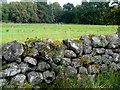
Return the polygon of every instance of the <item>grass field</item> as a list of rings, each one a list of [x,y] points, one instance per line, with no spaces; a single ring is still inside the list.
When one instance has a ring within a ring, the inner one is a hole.
[[[0,31],[0,33],[2,37],[2,44],[3,44],[10,41],[15,40],[16,40],[20,42],[24,42],[26,39],[27,38],[32,38],[36,37],[41,38],[41,39],[50,38],[54,40],[71,39],[79,39],[81,35],[95,34],[98,35],[106,35],[115,33],[117,29],[117,25],[115,26],[98,25],[87,25],[71,24],[16,24],[8,23],[10,24],[3,23],[2,26],[2,31]]]

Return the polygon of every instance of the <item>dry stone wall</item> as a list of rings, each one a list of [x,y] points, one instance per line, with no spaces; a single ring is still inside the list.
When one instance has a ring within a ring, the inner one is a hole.
[[[109,72],[113,71],[111,70],[120,71],[120,48],[119,38],[118,34],[114,34],[110,35],[106,35],[90,36],[87,35],[81,36],[80,40],[73,40],[67,39],[63,40],[63,46],[61,50],[55,55],[51,56],[49,53],[51,48],[49,44],[45,42],[45,39],[43,42],[36,42],[27,44],[25,43],[19,43],[16,41],[9,42],[1,47],[0,51],[2,51],[2,53],[0,57],[0,62],[2,63],[2,67],[0,70],[0,86],[9,85],[13,83],[19,86],[25,84],[23,83],[28,83],[31,85],[36,85],[40,83],[44,82],[48,84],[54,82],[55,79],[60,79],[62,75],[64,75],[70,77],[74,77],[76,74],[78,78],[78,81],[82,80],[82,75],[86,75],[90,78],[94,78],[96,74],[108,72]],[[46,47],[48,51],[48,52],[45,51],[42,55],[39,51],[44,49],[44,47]],[[54,43],[51,39],[47,39],[49,40],[46,40],[48,42]],[[31,51],[29,50],[32,49]]]

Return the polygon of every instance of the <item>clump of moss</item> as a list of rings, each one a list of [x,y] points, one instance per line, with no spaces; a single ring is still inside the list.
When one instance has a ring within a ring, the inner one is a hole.
[[[81,43],[85,41],[83,40],[78,40],[74,39],[73,41],[78,42],[76,43]]]
[[[100,65],[98,64],[93,64],[97,69],[100,68]]]
[[[90,34],[88,35],[91,41],[92,37],[97,36],[94,34]]]
[[[3,65],[5,66],[0,67],[0,70],[4,70],[8,68],[9,68],[11,67],[7,65]]]
[[[24,83],[24,84],[18,87],[19,88],[33,88],[33,85],[27,84],[29,83]]]
[[[88,76],[84,74],[80,74],[80,77],[83,78],[88,78]]]

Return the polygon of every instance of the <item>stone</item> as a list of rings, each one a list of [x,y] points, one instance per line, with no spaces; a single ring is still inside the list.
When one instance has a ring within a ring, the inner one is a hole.
[[[97,69],[94,65],[90,65],[88,68],[89,75],[90,74],[94,74],[99,73],[99,69]]]
[[[28,81],[31,85],[35,85],[41,83],[43,81],[43,77],[42,73],[33,71],[31,73],[30,71],[27,75],[28,79]]]
[[[25,80],[26,80],[26,76],[23,74],[20,74],[16,75],[16,76],[12,78],[11,83],[12,84],[20,85],[24,84]]]
[[[37,63],[36,59],[35,59],[31,57],[25,57],[24,60],[26,62],[33,65],[36,65]]]
[[[115,62],[120,62],[120,55],[116,53],[113,53],[112,55],[114,63]]]
[[[50,67],[51,66],[47,63],[43,61],[39,63],[38,64],[37,70],[42,71],[48,70]]]
[[[61,64],[62,65],[70,65],[71,63],[71,59],[69,58],[62,58],[61,61],[62,59]]]
[[[102,59],[101,57],[103,63],[106,64],[110,64],[112,61],[112,57],[108,55],[102,55]]]
[[[65,50],[64,53],[65,57],[68,58],[75,58],[77,55],[71,50]]]
[[[92,41],[93,39],[92,43],[93,47],[101,47],[102,45],[100,39],[98,37],[94,36],[93,38],[92,36]]]
[[[23,45],[22,44],[17,42],[18,41],[11,41],[13,42],[9,42],[2,47],[2,56],[3,56],[5,60],[10,61],[14,61],[22,55],[24,51]]]
[[[61,61],[61,57],[54,57],[53,59],[54,63],[59,65]]]
[[[86,54],[90,54],[92,50],[92,46],[86,45],[84,47],[84,53]]]
[[[108,43],[109,41],[108,48],[114,49],[112,48],[118,48],[118,35],[116,34],[112,34],[108,36],[107,37]]]
[[[113,71],[117,71],[117,64],[113,62],[110,64],[109,70],[110,72]]]
[[[0,87],[7,85],[7,80],[5,79],[0,79]]]
[[[114,52],[110,49],[105,49],[105,54],[108,55],[112,55],[113,53]]]
[[[104,54],[105,50],[104,48],[93,48],[94,52],[95,50],[97,54]]]
[[[16,68],[10,68],[0,71],[0,77],[4,77],[13,76],[21,72],[21,70]]]
[[[83,35],[83,37],[82,35],[80,39],[85,40],[85,39],[89,39],[89,36],[87,35]]]
[[[93,59],[95,64],[102,64],[102,58],[99,54],[98,56],[94,56]]]
[[[81,64],[80,59],[72,59],[71,65],[72,67],[77,68],[81,66],[82,66],[82,62]]]
[[[79,73],[82,74],[88,74],[88,72],[86,68],[82,66],[79,68]]]
[[[93,47],[104,47],[108,45],[108,42],[105,36],[103,35],[100,35],[92,37],[92,43]]]
[[[23,63],[23,62],[19,64],[20,68],[22,73],[25,73],[30,70],[30,68],[27,63]]]
[[[77,69],[73,68],[75,67],[68,66],[66,69],[65,74],[67,76],[74,77],[77,73]]]
[[[53,82],[53,81],[55,78],[55,72],[51,71],[46,71],[42,73],[44,74],[43,75],[45,82],[49,84],[49,83]]]
[[[79,54],[83,52],[81,48],[79,47],[82,45],[78,45],[80,44],[75,42],[75,41],[68,39],[64,39],[63,42],[64,46],[65,44],[69,50],[73,50],[76,54]]]
[[[102,64],[100,70],[102,73],[109,71],[108,70],[108,66],[106,64]]]

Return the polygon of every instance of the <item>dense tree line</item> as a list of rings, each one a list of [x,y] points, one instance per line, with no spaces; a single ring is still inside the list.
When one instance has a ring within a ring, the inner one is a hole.
[[[45,3],[47,2],[13,2],[9,3],[6,3],[2,4],[2,19],[0,18],[3,22],[7,22],[22,23],[68,23],[85,24],[106,24],[104,25],[113,24],[120,24],[120,6],[116,8],[117,7],[111,7],[111,9],[108,5],[108,3],[98,2],[84,2],[80,5],[74,6],[73,4],[69,3],[65,4],[62,8],[58,2],[57,2],[50,4]]]

